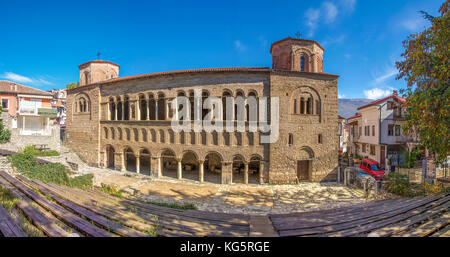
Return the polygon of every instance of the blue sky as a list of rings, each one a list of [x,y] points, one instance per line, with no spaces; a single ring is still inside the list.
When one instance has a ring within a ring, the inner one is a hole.
[[[402,42],[409,34],[423,30],[428,24],[417,11],[424,10],[435,16],[443,0],[376,0],[256,1],[115,1],[62,1],[0,0],[0,80],[10,80],[41,89],[64,88],[67,83],[78,82],[78,65],[97,58],[97,52],[101,52],[101,59],[112,61],[121,65],[120,76],[125,76],[182,69],[243,66],[258,67],[271,67],[271,56],[269,51],[271,43],[289,36],[294,37],[298,30],[304,38],[317,40],[325,49],[324,60],[324,72],[341,75],[338,84],[340,97],[349,98],[378,98],[405,86],[404,81],[395,81],[396,68],[394,64],[402,52]]]

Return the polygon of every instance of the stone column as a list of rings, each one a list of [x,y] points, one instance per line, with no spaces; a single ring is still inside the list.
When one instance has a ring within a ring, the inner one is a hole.
[[[248,162],[245,162],[244,165],[245,165],[244,176],[244,184],[248,184],[248,172],[249,174],[248,166]]]
[[[139,97],[138,100],[136,102],[136,115],[135,120],[141,120],[141,105]]]
[[[126,167],[125,165],[126,159],[126,155],[123,153],[121,153],[122,157],[121,160],[122,164],[121,167],[121,171],[124,171],[122,172],[126,171]]]
[[[259,169],[259,182],[260,184],[264,184],[264,163],[261,159]]]
[[[161,157],[158,157],[157,160],[157,176],[158,178],[162,177],[162,162]]]
[[[166,120],[170,120],[169,113],[171,111],[169,111],[171,107],[170,104],[171,103],[166,103]]]
[[[306,98],[303,102],[303,111],[305,111],[301,114],[306,114],[307,112],[307,100]]]
[[[139,174],[140,172],[140,155],[136,155],[136,173]]]
[[[201,160],[199,162],[199,182],[202,183],[204,182],[204,162],[205,161]]]
[[[108,166],[108,159],[107,161],[108,155],[108,153],[105,149],[104,154],[104,168],[107,168]]]
[[[178,179],[182,179],[182,164],[181,159],[177,159],[178,165],[177,173],[177,177]]]
[[[121,102],[122,108],[121,107],[122,111],[121,109],[122,113],[122,118],[121,116],[122,119],[120,120],[125,120],[125,115],[124,117],[125,111],[125,104],[124,106],[125,101],[123,101]]]

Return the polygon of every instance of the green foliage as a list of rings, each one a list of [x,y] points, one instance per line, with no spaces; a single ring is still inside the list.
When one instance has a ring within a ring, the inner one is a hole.
[[[159,206],[171,208],[183,210],[197,210],[197,208],[194,204],[186,203],[182,204],[182,205],[174,203],[166,203],[150,201],[145,201],[146,203]]]
[[[403,60],[395,64],[400,72],[396,79],[405,79],[407,82],[407,88],[402,90],[403,96],[407,98],[406,111],[405,116],[407,120],[404,129],[406,133],[412,135],[416,134],[419,136],[421,145],[430,150],[434,155],[435,161],[439,164],[446,160],[449,154],[450,144],[450,81],[449,66],[450,53],[449,49],[450,35],[450,25],[449,8],[450,0],[447,0],[441,7],[439,11],[442,16],[434,17],[423,12],[425,18],[431,22],[431,27],[420,33],[410,35],[403,43],[405,51],[402,55]]]
[[[62,164],[56,163],[51,163],[49,164],[37,165],[28,170],[22,171],[22,174],[27,177],[32,179],[36,179],[41,181],[45,183],[54,183],[60,185],[69,185],[69,177],[66,172],[66,168]]]
[[[400,166],[403,168],[413,168],[417,162],[417,158],[421,151],[419,150],[416,150],[412,151],[404,151],[401,153],[405,155],[405,164]]]
[[[37,160],[36,159],[32,154],[28,153],[23,153],[25,154],[18,154],[9,156],[9,159],[14,167],[20,172],[28,171],[34,166],[35,166]]]
[[[11,136],[10,130],[4,129],[3,121],[0,121],[0,143],[3,144],[9,141]],[[0,106],[0,117],[2,113],[2,106]]]
[[[23,153],[28,153],[33,155],[34,156],[38,157],[55,156],[59,156],[59,152],[55,150],[40,150],[35,148],[35,146],[31,145],[24,147]]]
[[[70,89],[75,88],[79,86],[79,83],[72,82],[66,85],[67,90],[68,89]]]
[[[14,207],[17,202],[21,200],[15,196],[12,191],[6,188],[0,187],[0,205],[4,207],[5,209],[9,210]]]
[[[410,196],[410,188],[411,184],[410,184],[408,176],[403,174],[395,173],[389,173],[386,179],[386,188],[388,192],[398,195],[403,196]]]
[[[102,182],[101,186],[100,191],[122,198],[124,197],[123,192],[123,190],[120,190],[117,186],[113,185],[103,184]]]
[[[52,163],[40,165],[36,165],[36,159],[29,151],[24,153],[20,154],[13,155],[9,157],[13,166],[16,167],[19,172],[25,176],[31,179],[36,179],[41,181],[45,183],[51,183],[73,187],[82,188],[80,189],[91,188],[93,185],[93,175],[89,174],[72,178],[68,176],[69,172],[65,166],[59,163]]]

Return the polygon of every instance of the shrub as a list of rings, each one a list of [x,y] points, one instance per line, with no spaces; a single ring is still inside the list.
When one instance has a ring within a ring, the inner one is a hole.
[[[65,166],[59,163],[52,163],[40,165],[36,165],[36,159],[31,153],[31,148],[24,150],[24,153],[20,154],[13,155],[9,157],[11,161],[13,166],[17,168],[17,170],[25,176],[31,179],[36,179],[41,181],[45,183],[52,183],[60,185],[64,185],[72,187],[77,187],[82,189],[92,187],[93,183],[93,175],[91,174],[80,176],[73,178],[69,178],[68,171]]]
[[[18,154],[9,156],[9,159],[14,167],[16,167],[19,172],[29,171],[36,163],[36,159],[32,154],[28,153],[24,153],[22,154]]]
[[[47,164],[39,165],[34,166],[28,171],[23,172],[23,175],[32,179],[36,179],[46,183],[54,183],[60,185],[69,185],[69,178],[66,172],[66,168],[62,164],[56,163]]]
[[[394,194],[402,196],[410,196],[410,190],[411,184],[410,184],[408,176],[403,174],[395,173],[389,173],[386,179],[386,190]]]
[[[430,184],[426,182],[425,182],[423,186],[424,192],[424,194],[428,196],[429,195],[437,195],[446,191],[442,188],[440,183],[438,182],[434,184]]]

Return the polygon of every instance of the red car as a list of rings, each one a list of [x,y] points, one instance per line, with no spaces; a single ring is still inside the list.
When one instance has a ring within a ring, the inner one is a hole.
[[[385,171],[381,168],[379,163],[377,161],[370,159],[362,159],[360,163],[360,168],[371,175],[377,180],[382,180],[384,175],[385,175]]]

